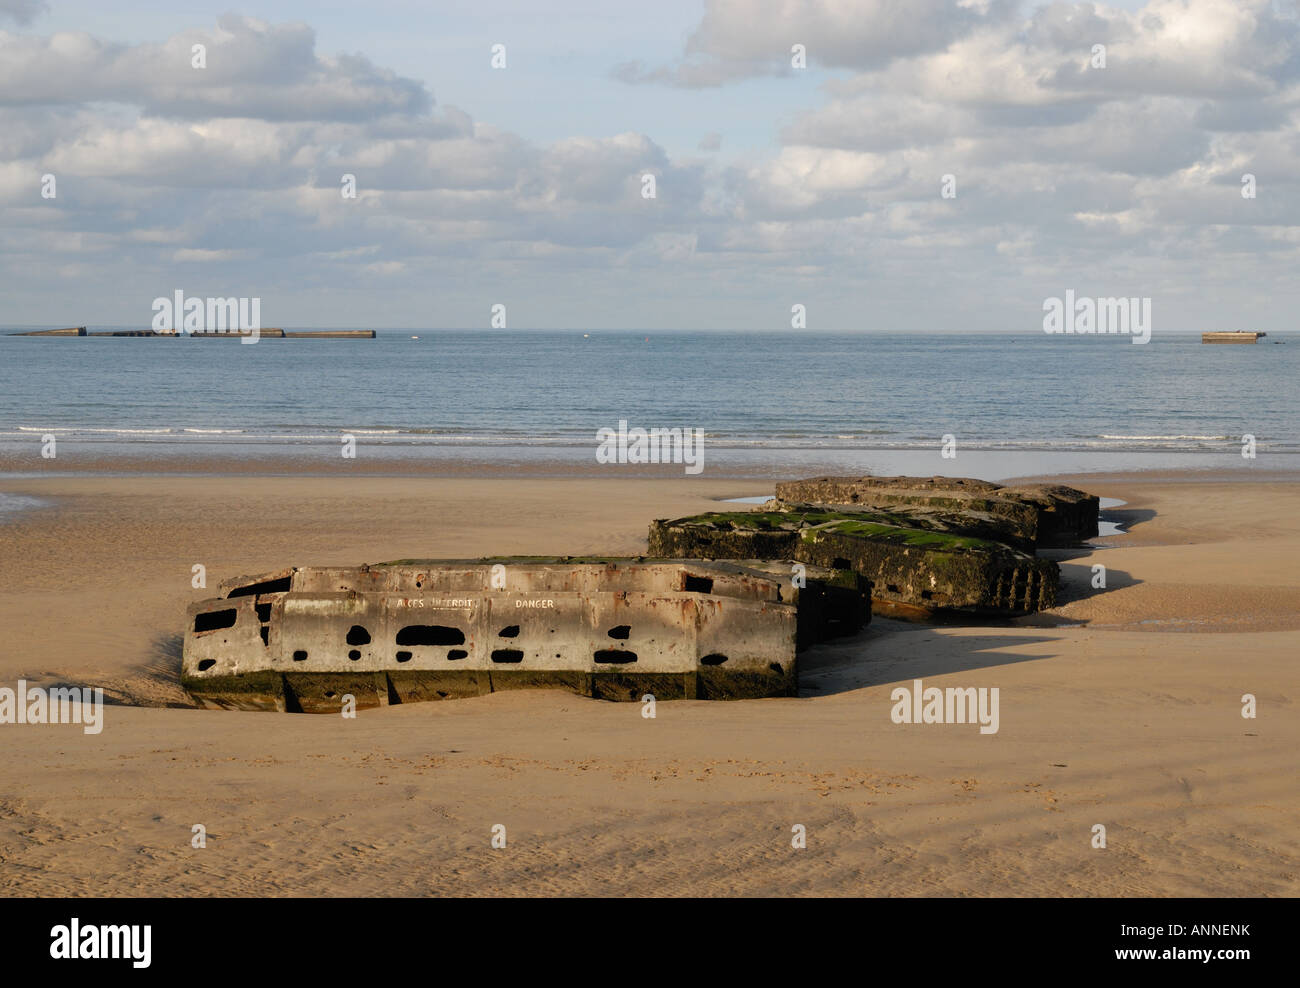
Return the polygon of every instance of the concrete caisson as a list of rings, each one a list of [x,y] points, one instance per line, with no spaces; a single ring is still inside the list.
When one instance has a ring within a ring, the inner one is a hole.
[[[854,575],[814,569],[795,582],[793,566],[763,562],[754,567],[698,560],[549,560],[509,558],[492,561],[407,561],[362,567],[303,567],[225,582],[220,597],[190,606],[182,662],[182,684],[203,706],[335,713],[349,694],[359,708],[475,695],[507,689],[556,686],[607,700],[723,698],[792,695],[797,691],[797,648],[804,643],[855,630],[869,618],[868,585]]]

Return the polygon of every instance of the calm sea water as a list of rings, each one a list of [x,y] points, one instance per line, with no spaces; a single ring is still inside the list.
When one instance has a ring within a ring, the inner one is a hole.
[[[454,456],[470,448],[486,456],[558,455],[539,451],[573,448],[590,460],[597,429],[627,420],[631,426],[702,428],[711,450],[749,450],[794,461],[812,451],[852,460],[854,451],[937,450],[943,434],[954,434],[963,450],[1233,456],[1247,433],[1255,435],[1260,454],[1300,454],[1300,338],[1242,346],[1203,346],[1197,336],[1155,337],[1145,346],[1123,337],[775,334],[630,332],[460,332],[383,330],[375,341],[264,340],[254,345],[209,340],[0,338],[0,449],[29,448],[47,433],[83,449],[93,444],[150,455],[244,453],[267,447],[337,447],[341,431],[392,455]]]

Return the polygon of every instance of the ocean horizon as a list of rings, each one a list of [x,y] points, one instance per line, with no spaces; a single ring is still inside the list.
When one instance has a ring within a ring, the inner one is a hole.
[[[771,462],[809,468],[867,469],[887,462],[925,468],[949,436],[957,447],[1007,464],[1000,471],[1134,469],[1232,463],[1249,435],[1260,458],[1300,454],[1300,410],[1288,396],[1297,376],[1300,348],[1272,335],[1252,346],[1203,346],[1197,334],[1160,334],[1140,346],[1121,336],[1049,336],[1045,334],[859,333],[580,330],[480,331],[382,329],[375,339],[351,341],[266,340],[252,346],[224,341],[0,337],[0,452],[20,457],[48,436],[98,457],[301,457],[336,448],[345,432],[377,457],[552,462],[589,462],[601,427],[703,429],[714,465]]]

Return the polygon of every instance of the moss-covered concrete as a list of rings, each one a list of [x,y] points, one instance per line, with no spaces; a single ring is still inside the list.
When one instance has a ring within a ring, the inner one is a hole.
[[[947,532],[899,526],[891,512],[879,515],[860,508],[840,511],[791,509],[783,511],[721,512],[654,522],[649,533],[650,553],[707,558],[786,558],[836,570],[848,569],[871,581],[871,597],[931,609],[962,609],[983,612],[1022,613],[1054,605],[1059,572],[1057,565],[996,541]]]
[[[776,484],[777,500],[787,504],[850,506],[869,510],[897,512],[912,519],[912,527],[939,527],[950,531],[964,528],[970,535],[990,537],[1029,552],[1040,546],[1073,544],[1097,536],[1098,497],[1063,485],[1036,484],[1009,486],[967,478],[929,477],[818,477]]]
[[[238,675],[196,677],[188,676],[182,671],[181,684],[201,705],[216,709],[285,711],[285,703],[283,677],[277,672],[261,671]]]

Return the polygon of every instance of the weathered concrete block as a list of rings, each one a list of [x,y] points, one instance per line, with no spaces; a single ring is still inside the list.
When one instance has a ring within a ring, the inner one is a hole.
[[[862,510],[842,511],[786,510],[707,514],[652,524],[649,539],[652,554],[700,557],[750,557],[789,558],[837,570],[850,569],[870,579],[872,599],[927,610],[961,610],[990,613],[1024,613],[1053,606],[1059,578],[1058,566],[995,541],[880,522]]]
[[[845,506],[895,512],[921,526],[1005,542],[1030,553],[1039,546],[1072,544],[1097,536],[1098,497],[1063,485],[1023,485],[1011,487],[969,478],[857,477],[822,477],[776,484],[776,496],[781,502],[832,507]]]
[[[1002,488],[999,484],[978,479],[935,476],[929,478],[902,476],[885,477],[865,476],[859,477],[826,476],[778,483],[776,491],[777,497],[783,500],[825,501],[829,503],[856,503],[858,499],[876,493],[898,492],[907,495],[914,493],[988,495]],[[849,498],[849,502],[839,502],[840,496]]]
[[[920,503],[877,505],[866,504],[802,503],[772,500],[764,504],[764,510],[800,513],[817,512],[861,513],[864,519],[903,528],[911,528],[1002,543],[1030,554],[1035,551],[1038,525],[1037,511],[1030,505],[1003,502],[999,507],[1007,510],[986,510],[987,499],[972,500],[972,506],[958,507],[950,501],[944,505]]]
[[[1072,545],[1098,536],[1099,497],[1065,485],[1034,484],[1002,488],[998,493],[999,498],[1014,498],[1035,508],[1038,513],[1038,546]]]
[[[866,584],[858,576],[811,567],[807,587],[796,587],[790,567],[765,563],[759,568],[694,560],[506,560],[410,561],[372,566],[299,568],[223,582],[223,597],[191,605],[182,661],[182,684],[203,704],[218,707],[337,713],[346,694],[354,697],[358,708],[473,695],[504,689],[554,686],[609,699],[725,697],[792,695],[797,691],[796,645],[858,628],[867,613]],[[808,609],[801,621],[800,599]]]

